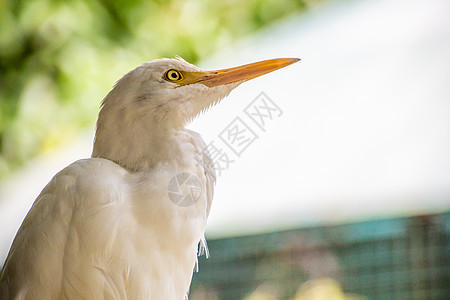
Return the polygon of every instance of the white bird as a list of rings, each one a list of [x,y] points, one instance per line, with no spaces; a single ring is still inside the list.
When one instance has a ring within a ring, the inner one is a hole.
[[[15,237],[0,277],[0,299],[183,299],[187,295],[197,258],[198,245],[205,247],[204,234],[213,196],[215,174],[212,162],[206,151],[206,145],[198,134],[184,128],[189,121],[227,95],[241,83],[298,61],[294,58],[274,59],[217,71],[204,71],[180,59],[161,59],[146,63],[127,73],[105,97],[99,114],[92,158],[76,161],[58,173],[38,196]]]

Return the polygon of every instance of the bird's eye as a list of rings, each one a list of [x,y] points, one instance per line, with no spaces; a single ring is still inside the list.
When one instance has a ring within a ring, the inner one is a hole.
[[[165,79],[172,82],[178,82],[182,80],[183,78],[183,76],[179,71],[172,69],[168,71],[167,71],[164,76]]]

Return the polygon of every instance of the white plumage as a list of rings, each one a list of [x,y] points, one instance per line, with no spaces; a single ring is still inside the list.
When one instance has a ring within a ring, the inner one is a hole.
[[[197,257],[198,244],[204,245],[204,234],[213,196],[215,174],[212,161],[208,157],[205,144],[198,134],[184,128],[187,122],[227,95],[230,91],[243,82],[295,62],[298,59],[276,59],[218,71],[203,71],[180,59],[160,59],[143,65],[125,75],[105,98],[99,116],[92,158],[77,161],[59,172],[42,191],[31,208],[15,238],[2,271],[0,281],[0,299],[183,299],[188,291]],[[194,174],[200,183],[201,190],[194,204],[180,207],[171,201],[168,192],[169,181],[181,173]]]

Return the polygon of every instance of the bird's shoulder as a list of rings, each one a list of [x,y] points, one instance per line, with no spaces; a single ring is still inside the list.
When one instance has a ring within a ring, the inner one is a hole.
[[[77,195],[84,195],[92,193],[105,192],[111,191],[111,189],[120,185],[129,174],[127,170],[115,163],[106,159],[100,158],[90,158],[76,161],[59,172],[58,172],[42,191],[39,197],[40,197],[48,193],[53,194],[65,195],[69,197],[74,193]]]
[[[53,226],[49,223],[58,223],[61,228],[69,228],[75,216],[76,211],[82,213],[96,207],[104,205],[116,200],[122,196],[117,191],[123,188],[123,177],[127,176],[127,171],[116,164],[108,160],[99,158],[90,158],[76,161],[56,174],[44,188],[35,201],[23,222],[19,232],[46,230],[45,226]]]
[[[64,282],[51,280],[57,274],[64,276],[72,273],[63,271],[71,268],[82,258],[81,245],[91,245],[81,239],[89,239],[94,242],[99,240],[99,236],[107,236],[104,229],[100,234],[93,235],[94,230],[99,228],[88,222],[90,218],[105,202],[115,198],[111,196],[121,182],[120,178],[127,175],[127,171],[107,160],[95,158],[76,161],[57,173],[38,196],[19,229],[5,263],[0,282],[0,295],[12,295],[13,298],[21,293],[27,293],[28,298],[51,299],[59,298],[62,291],[67,292]],[[69,291],[67,295],[76,295],[75,291]],[[72,279],[65,277],[68,283]],[[45,284],[40,286],[40,282]]]
[[[75,211],[80,210],[84,210],[89,207],[101,205],[104,201],[111,201],[111,196],[120,186],[122,177],[126,176],[127,171],[112,162],[105,159],[95,158],[78,160],[57,173],[45,187],[36,199],[26,217],[19,231],[35,230],[40,227],[50,225],[48,222],[59,222],[66,228],[72,219]]]

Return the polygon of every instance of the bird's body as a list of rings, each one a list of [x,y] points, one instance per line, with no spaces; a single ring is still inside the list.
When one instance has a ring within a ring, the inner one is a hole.
[[[216,77],[206,78],[205,72],[181,60],[162,59],[146,64],[125,75],[105,98],[99,117],[92,158],[77,161],[59,172],[38,196],[16,236],[0,276],[0,299],[183,299],[188,291],[197,257],[198,245],[202,243],[212,200],[215,177],[213,165],[206,151],[206,145],[198,134],[185,129],[184,125],[201,111],[220,100],[244,80],[217,82]],[[171,181],[180,174],[190,174],[198,180],[199,188],[195,201],[187,205],[179,205],[171,199],[168,190]],[[166,78],[173,69],[181,72],[184,80],[195,80],[185,84]]]
[[[73,163],[57,174],[37,199],[20,230],[14,243],[14,252],[10,253],[5,270],[9,270],[10,282],[21,284],[9,286],[13,294],[28,293],[26,299],[182,299],[188,290],[197,254],[197,246],[204,233],[209,203],[212,199],[213,177],[206,172],[203,165],[177,166],[169,164],[159,164],[147,172],[131,172],[109,160],[101,158],[90,158]],[[180,208],[170,201],[166,189],[162,189],[180,170],[195,174],[206,189],[195,205]],[[181,145],[187,150],[184,154],[201,157],[203,146],[188,132],[180,132]],[[45,282],[45,290],[39,287]]]

